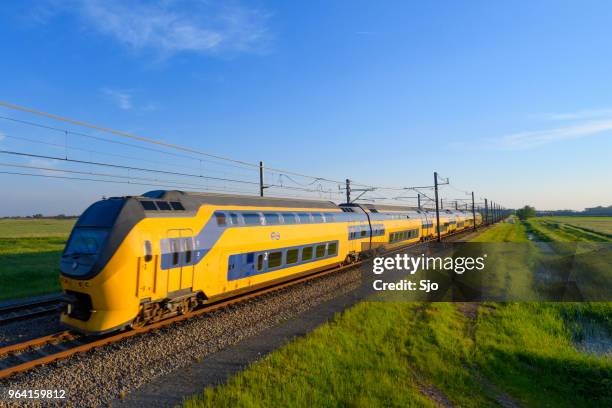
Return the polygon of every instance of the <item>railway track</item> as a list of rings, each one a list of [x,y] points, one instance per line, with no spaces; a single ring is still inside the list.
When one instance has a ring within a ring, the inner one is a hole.
[[[53,295],[47,295],[29,299],[22,301],[13,302],[0,305],[0,326],[9,323],[17,321],[26,320],[32,318],[51,314],[58,313],[62,305],[64,295],[58,294]]]
[[[70,331],[63,331],[0,348],[0,380],[18,373],[26,372],[34,368],[68,358],[76,354],[85,352],[135,336],[154,331],[191,318],[213,312],[244,301],[296,285],[324,277],[328,275],[363,266],[369,259],[295,278],[244,294],[205,305],[190,312],[127,331],[101,336],[87,336],[74,333]],[[411,248],[426,245],[430,241],[417,243],[392,250],[382,254],[387,255]],[[444,241],[453,241],[459,238],[472,233],[472,231],[465,231],[444,237]]]

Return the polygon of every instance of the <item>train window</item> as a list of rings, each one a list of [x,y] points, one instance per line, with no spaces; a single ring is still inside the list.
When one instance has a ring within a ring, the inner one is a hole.
[[[295,215],[292,213],[284,213],[282,214],[285,225],[286,224],[295,224],[296,222]]]
[[[243,216],[245,224],[250,225],[259,225],[261,224],[260,217],[258,213],[243,213]]]
[[[306,247],[302,249],[302,261],[306,261],[312,259],[313,252],[313,248],[311,247]]]
[[[171,208],[168,202],[164,201],[157,201],[155,202],[160,210],[168,211],[172,209]]]
[[[280,218],[278,214],[274,213],[264,213],[264,217],[267,225],[275,225],[280,223]]]
[[[178,264],[179,262],[179,254],[180,250],[179,245],[179,241],[177,240],[173,240],[171,241],[172,249],[172,265],[174,266]]]
[[[153,211],[157,210],[157,208],[154,202],[152,201],[140,201],[140,202],[142,206],[145,211]]]
[[[189,239],[185,239],[185,245],[186,249],[185,256],[185,262],[186,264],[190,264],[192,260],[192,255],[193,247],[191,238],[187,238]]]
[[[257,270],[260,271],[263,269],[263,255],[261,254],[259,254],[257,258]]]
[[[271,252],[268,257],[268,268],[276,268],[282,265],[282,252],[278,251],[279,252]]]
[[[248,253],[246,259],[246,263],[248,264],[252,264],[254,261],[254,253]]]
[[[312,215],[314,224],[315,223],[323,223],[324,221],[322,215],[319,213],[313,213]]]
[[[300,221],[300,223],[304,224],[309,223],[310,223],[310,215],[307,213],[300,213],[298,214]]]
[[[326,222],[332,222],[336,221],[334,219],[334,214],[330,213],[326,213],[328,214],[325,214]]]
[[[219,226],[226,226],[227,220],[226,221],[226,216],[225,214],[220,212],[216,212],[215,215],[218,227]]]
[[[336,255],[337,253],[337,243],[333,242],[335,243],[329,243],[328,246],[327,251],[327,255]]]
[[[361,231],[361,237],[365,237],[367,233],[368,232],[364,229],[362,230]]]
[[[181,211],[185,210],[185,209],[181,202],[170,202],[170,204],[173,210],[176,210]]]
[[[144,260],[146,262],[150,262],[152,259],[152,249],[151,242],[147,240],[146,240],[144,244],[145,253]]]
[[[318,245],[317,247],[316,245],[316,250],[315,252],[316,258],[323,258],[321,257],[325,256],[325,245]]]
[[[230,217],[232,225],[239,225],[239,221],[238,216],[236,213],[230,213]]]
[[[286,256],[286,264],[294,264],[298,262],[298,256],[299,250],[297,249],[290,249],[292,250],[288,250]]]

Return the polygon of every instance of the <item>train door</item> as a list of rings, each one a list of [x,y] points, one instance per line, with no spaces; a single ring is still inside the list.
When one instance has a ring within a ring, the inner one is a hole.
[[[181,234],[182,248],[183,249],[181,263],[182,265],[181,270],[181,274],[180,289],[191,289],[193,285],[194,263],[194,251],[192,234],[192,230],[182,230]]]
[[[191,289],[193,284],[193,276],[194,268],[193,261],[194,253],[192,233],[192,229],[175,229],[168,231],[169,259],[169,264],[167,280],[167,291],[168,293],[186,289]]]
[[[156,277],[158,256],[153,254],[151,241],[147,239],[143,243],[143,256],[138,257],[137,297],[142,298],[150,297],[153,292],[155,292],[155,281]]]

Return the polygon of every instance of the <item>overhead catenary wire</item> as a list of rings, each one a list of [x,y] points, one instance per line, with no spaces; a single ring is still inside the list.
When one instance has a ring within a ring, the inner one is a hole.
[[[222,181],[246,184],[259,185],[259,182],[223,178],[207,176],[197,174],[183,173],[163,170],[159,170],[141,167],[129,166],[99,162],[52,156],[5,150],[0,150],[0,153],[12,155],[46,159],[51,160],[56,160],[60,161],[101,166],[117,168],[128,170],[141,171],[146,172],[159,173],[189,177],[195,177],[204,179]]]
[[[27,107],[22,106],[3,101],[0,101],[0,105],[10,109],[48,118],[59,121],[111,134],[116,136],[130,139],[161,146],[189,153],[196,154],[243,165],[255,168],[259,168],[259,163],[252,163],[206,152],[196,149],[165,142],[137,135],[131,133],[93,124],[83,121],[69,118]],[[341,183],[340,181],[319,177],[307,175],[292,171],[275,168],[267,168],[269,170],[302,177],[313,178],[336,183]]]
[[[38,168],[31,166],[31,170],[61,171],[74,174],[97,174],[101,177],[122,178],[124,184],[135,184],[139,181],[159,182],[217,190],[223,187],[218,185],[202,185],[175,180],[163,180],[133,176],[132,172],[143,172],[184,177],[192,177],[212,183],[228,183],[261,188],[261,183],[256,181],[259,164],[211,153],[197,149],[157,140],[132,133],[118,130],[6,102],[0,101],[0,105],[6,108],[92,130],[132,141],[117,140],[109,138],[28,120],[0,115],[0,119],[53,131],[63,135],[63,144],[10,135],[4,136],[16,139],[64,149],[65,153],[64,157],[11,150],[0,150],[1,153],[17,156],[53,160],[87,166],[103,166],[127,171],[129,175],[115,175],[104,173],[62,169]],[[277,183],[266,184],[264,188],[271,188],[283,192],[290,191],[296,196],[295,192],[303,192],[328,197],[342,197],[344,180],[315,176],[273,167],[265,167],[268,174],[277,176]],[[199,164],[199,168],[152,160],[149,156],[145,159],[131,156],[86,149],[69,144],[69,135],[87,138],[106,143],[110,143],[184,159],[193,160]],[[392,202],[401,199],[406,200],[411,198],[398,196],[397,193],[385,196],[384,192],[394,192],[410,190],[418,193],[421,198],[432,202],[436,201],[422,190],[433,190],[433,186],[385,186],[353,182],[352,186],[365,187],[359,201],[383,200]],[[152,164],[192,170],[198,170],[198,174],[178,171],[173,171],[98,161],[91,159],[94,154],[130,160],[142,160]],[[239,174],[233,173],[231,177],[216,177],[209,175],[212,171],[227,175],[226,171],[213,168],[218,165],[253,171],[253,174]],[[439,176],[439,186],[447,186],[454,190],[465,194],[469,193],[450,184],[448,177]],[[77,159],[69,156],[68,150],[90,153],[90,160]],[[21,175],[44,176],[33,174],[19,174]],[[376,197],[372,197],[371,192],[376,192]],[[270,192],[271,196],[278,194]],[[307,179],[302,182],[299,178]]]
[[[28,113],[79,126],[84,127],[118,136],[177,150],[184,152],[200,155],[249,167],[259,169],[259,164],[248,162],[206,152],[191,148],[156,140],[126,132],[73,119],[38,110],[14,104],[8,102],[0,101],[0,106],[19,111]],[[57,127],[26,120],[8,117],[0,114],[0,118],[3,119],[60,132],[67,134],[71,134],[126,146],[153,151],[164,154],[169,154],[194,160],[202,160],[196,157],[173,153],[161,150],[108,139],[72,130],[59,128]],[[312,184],[319,182],[327,182],[342,185],[342,181],[321,177],[308,175],[292,171],[272,167],[268,167],[267,171],[283,174],[298,185],[301,184],[288,176],[292,175],[312,179]],[[378,189],[393,189],[400,190],[405,187],[389,187],[375,186],[359,183],[354,183],[354,185]]]
[[[93,165],[128,170],[179,176],[190,177],[215,181],[227,182],[250,185],[259,186],[259,183],[254,181],[240,180],[216,177],[207,176],[195,174],[175,172],[141,167],[129,166],[97,162],[93,161],[72,159],[45,155],[41,155],[14,151],[0,150],[0,153],[5,154],[52,160],[56,160],[62,162],[66,162]],[[298,187],[286,186],[272,184],[268,186],[273,188],[277,187],[292,190],[319,193],[330,193],[330,191],[307,189]],[[53,171],[49,168],[44,168],[40,167],[39,170],[44,170]]]
[[[64,134],[73,135],[90,139],[123,146],[169,155],[175,157],[184,158],[196,161],[205,161],[212,163],[239,168],[244,169],[244,166],[229,163],[225,163],[222,161],[214,161],[184,154],[170,152],[165,150],[119,141],[93,135],[72,130],[64,129],[26,120],[18,119],[0,115],[0,119],[3,119],[27,125],[55,131]]]
[[[144,183],[128,181],[99,179],[82,177],[61,176],[55,175],[51,175],[28,173],[16,172],[4,171],[0,171],[0,174],[27,176],[46,178],[60,179],[64,179],[81,181],[102,182],[106,183],[125,184],[131,185],[152,186],[157,187],[176,188],[176,185],[172,185],[155,183]],[[245,190],[226,189],[222,187],[218,188],[227,192],[238,193],[245,193]]]
[[[41,145],[76,151],[93,154],[112,157],[131,160],[144,161],[151,163],[176,167],[192,170],[201,170],[201,168],[179,165],[175,163],[168,163],[152,160],[149,158],[141,158],[137,157],[97,151],[75,147],[67,146],[64,144],[48,142],[30,138],[3,133],[3,136],[7,138],[24,141]]]

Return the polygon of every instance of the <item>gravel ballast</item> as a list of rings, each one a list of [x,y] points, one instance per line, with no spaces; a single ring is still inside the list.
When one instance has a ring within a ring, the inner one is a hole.
[[[7,401],[8,390],[66,390],[66,400],[19,400],[19,405],[46,405],[53,404],[78,407],[107,405],[112,400],[123,397],[133,390],[154,379],[197,361],[201,361],[206,355],[225,348],[309,309],[315,305],[352,290],[360,285],[363,269],[355,268],[247,301],[204,316],[198,317],[149,333],[126,339],[117,343],[85,353],[0,381],[1,396],[0,406],[10,406],[17,401]]]

